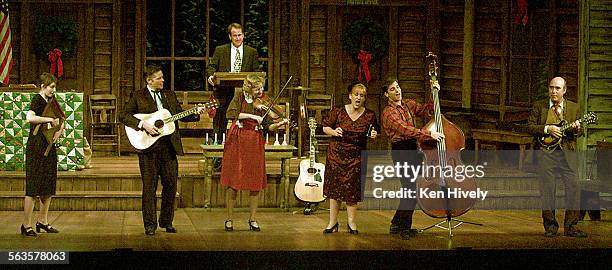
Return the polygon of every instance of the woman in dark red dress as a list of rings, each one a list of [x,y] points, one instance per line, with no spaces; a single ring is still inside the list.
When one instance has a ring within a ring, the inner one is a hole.
[[[53,146],[46,157],[44,154],[49,144],[43,134],[43,128],[39,128],[34,136],[34,131],[37,125],[49,125],[52,127],[56,127],[60,125],[60,119],[47,117],[42,116],[46,106],[54,96],[56,89],[56,83],[57,79],[52,75],[48,73],[44,73],[40,75],[40,90],[37,95],[33,96],[29,109],[26,115],[26,119],[30,125],[30,130],[26,150],[26,192],[24,200],[24,220],[21,226],[21,234],[25,236],[37,236],[31,225],[32,221],[32,216],[35,203],[35,198],[40,201],[40,212],[36,226],[36,231],[41,232],[41,229],[49,233],[58,233],[59,231],[51,226],[48,222],[48,212],[52,196],[56,194],[57,166],[58,159],[55,148]],[[56,134],[56,137],[63,133],[63,124],[60,129]]]
[[[324,194],[330,201],[330,219],[324,233],[330,233],[338,230],[338,214],[341,201],[347,202],[348,231],[353,234],[358,234],[355,218],[357,209],[357,204],[361,199],[361,151],[367,149],[367,138],[376,139],[378,126],[376,116],[374,112],[364,107],[367,88],[362,84],[353,84],[348,87],[350,104],[332,109],[322,123],[323,131],[327,134],[332,136],[328,150],[325,169]]]
[[[242,91],[236,91],[227,111],[227,119],[233,120],[231,126],[228,130],[222,162],[221,177],[221,184],[227,187],[226,199],[227,217],[225,224],[225,231],[233,231],[233,223],[232,216],[238,190],[250,192],[249,202],[250,216],[248,221],[249,229],[255,231],[260,231],[260,227],[255,219],[256,210],[258,205],[259,191],[265,189],[267,182],[265,168],[265,141],[262,133],[265,127],[272,132],[288,122],[286,118],[275,123],[261,117],[265,112],[265,108],[254,106],[256,98],[263,98],[263,86],[266,78],[256,75],[248,75],[244,81]]]

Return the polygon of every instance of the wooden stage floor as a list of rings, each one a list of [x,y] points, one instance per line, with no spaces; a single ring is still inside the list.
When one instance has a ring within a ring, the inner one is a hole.
[[[453,238],[448,238],[448,232],[437,228],[432,228],[407,241],[388,233],[389,223],[395,211],[390,210],[359,210],[358,215],[358,235],[348,234],[346,226],[346,211],[340,212],[340,233],[321,234],[328,221],[328,212],[321,208],[313,215],[305,216],[298,207],[288,212],[275,208],[261,208],[257,216],[262,232],[252,232],[247,229],[248,209],[236,209],[233,232],[224,232],[225,209],[179,208],[175,215],[174,225],[178,230],[178,234],[169,234],[159,229],[154,237],[144,235],[141,211],[51,211],[49,221],[62,232],[58,234],[41,233],[37,238],[22,237],[18,231],[24,214],[20,211],[0,211],[0,251],[70,251],[70,265],[82,265],[115,266],[129,262],[133,265],[151,265],[157,268],[176,269],[178,265],[194,264],[216,269],[279,268],[307,268],[336,267],[345,269],[384,268],[395,265],[405,268],[407,262],[413,267],[429,269],[439,265],[454,269],[466,267],[512,265],[514,269],[524,264],[532,270],[543,256],[559,265],[589,266],[608,263],[612,249],[612,211],[602,211],[602,221],[580,221],[579,226],[589,237],[580,239],[561,236],[554,238],[544,238],[539,210],[471,210],[460,219],[484,224],[485,226],[463,225],[455,229]],[[139,177],[137,155],[118,157],[93,157],[93,168],[80,171],[61,171],[58,175],[85,177]],[[201,176],[198,168],[199,154],[179,157],[179,176]],[[415,214],[413,228],[423,228],[439,221],[417,210]],[[280,173],[279,161],[267,162],[268,173]],[[0,176],[25,178],[24,172],[1,171]],[[297,177],[299,160],[294,158],[291,162],[291,177]],[[557,220],[563,222],[563,211],[558,211]],[[548,263],[539,267],[548,270],[554,266]]]
[[[110,251],[120,249],[139,251],[314,251],[427,250],[468,249],[482,250],[493,249],[567,249],[612,248],[612,214],[608,211],[602,211],[602,221],[580,221],[579,226],[589,237],[580,239],[561,236],[550,238],[544,237],[539,211],[506,211],[474,210],[467,213],[461,219],[485,224],[484,226],[462,225],[454,230],[454,237],[450,240],[446,231],[435,228],[426,231],[407,241],[388,233],[389,224],[394,212],[369,210],[358,212],[358,235],[347,234],[345,210],[340,213],[340,233],[322,234],[328,219],[328,212],[321,208],[313,215],[304,216],[297,208],[292,213],[274,209],[261,209],[257,216],[262,232],[249,232],[247,222],[248,214],[247,209],[239,209],[234,218],[234,232],[224,232],[223,227],[225,216],[225,209],[182,208],[177,210],[174,223],[179,233],[171,234],[159,229],[155,236],[145,236],[140,211],[60,211],[50,212],[49,222],[61,231],[58,235],[42,233],[36,238],[24,237],[19,234],[19,227],[23,215],[21,211],[0,211],[0,250]],[[437,221],[417,210],[413,228],[423,228]],[[563,214],[558,214],[558,220],[563,221]]]

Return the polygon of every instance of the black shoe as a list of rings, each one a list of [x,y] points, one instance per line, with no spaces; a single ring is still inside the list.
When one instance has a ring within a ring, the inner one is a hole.
[[[409,240],[410,238],[414,237],[418,234],[418,230],[414,229],[405,229],[399,233],[401,239],[405,240]]]
[[[43,224],[39,222],[37,222],[36,225],[36,232],[39,233],[41,232],[41,229],[48,233],[59,233],[59,231],[51,226],[50,224]]]
[[[177,229],[171,225],[166,225],[168,226],[160,226],[161,228],[165,228],[166,232],[169,233],[177,233]]]
[[[586,238],[587,236],[587,234],[586,233],[582,231],[577,229],[573,229],[568,232],[565,232],[564,235],[570,237],[582,238]]]
[[[248,222],[249,226],[249,229],[253,231],[260,231],[260,227],[259,227],[257,222],[253,220],[249,220]]]
[[[544,236],[550,238],[556,237],[557,236],[557,232],[553,231],[548,230],[550,231],[545,231]]]
[[[329,233],[338,232],[339,224],[337,221],[336,224],[332,226],[332,227],[328,229],[329,228],[324,229],[323,232],[325,234]]]
[[[149,236],[151,236],[155,235],[155,228],[153,227],[147,227],[149,228],[145,228],[145,234]]]
[[[348,233],[349,232],[351,234],[358,234],[358,230],[353,230],[347,222]]]
[[[226,220],[224,224],[225,230],[226,231],[233,231],[233,222],[230,218],[229,220]]]
[[[398,224],[393,224],[393,222],[390,226],[389,233],[392,234],[397,234],[405,230],[407,230],[409,229],[405,227],[407,226],[403,226]]]
[[[37,235],[33,228],[32,227],[28,227],[26,228],[22,223],[20,230],[21,228],[21,235],[26,236],[36,237]]]

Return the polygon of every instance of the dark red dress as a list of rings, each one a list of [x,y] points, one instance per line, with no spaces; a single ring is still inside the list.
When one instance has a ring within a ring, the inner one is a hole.
[[[355,203],[361,201],[361,151],[366,150],[367,144],[367,132],[370,125],[377,127],[377,120],[374,112],[368,109],[356,120],[352,121],[348,114],[344,106],[332,109],[323,122],[323,127],[329,127],[333,129],[340,127],[343,131],[343,137],[332,137],[328,149],[325,170],[324,189],[323,193],[328,198],[351,203]]]
[[[267,184],[267,179],[265,169],[265,140],[262,135],[262,130],[256,130],[257,121],[250,119],[233,120],[227,135],[222,162],[221,175],[221,184],[237,190],[260,191],[266,188]],[[253,113],[252,104],[246,103],[241,93],[237,98],[241,98],[242,102],[240,112],[251,111],[248,113]],[[238,121],[241,123],[242,127],[238,126]]]

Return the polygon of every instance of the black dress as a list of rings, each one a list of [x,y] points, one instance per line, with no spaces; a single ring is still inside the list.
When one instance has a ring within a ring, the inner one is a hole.
[[[35,125],[30,125],[30,130],[26,150],[26,196],[41,196],[56,195],[57,166],[58,158],[56,152],[56,148],[52,147],[47,157],[43,156],[48,144],[40,128],[37,135],[33,135]],[[47,103],[41,95],[37,94],[32,99],[29,110],[33,111],[37,116],[41,116]]]

